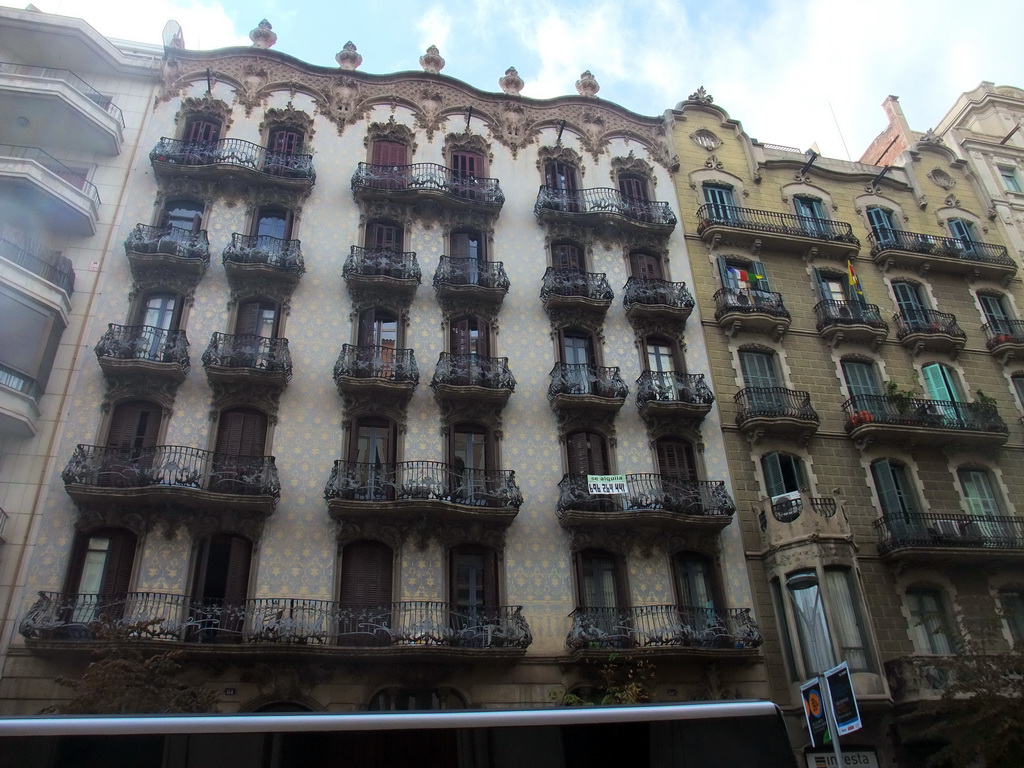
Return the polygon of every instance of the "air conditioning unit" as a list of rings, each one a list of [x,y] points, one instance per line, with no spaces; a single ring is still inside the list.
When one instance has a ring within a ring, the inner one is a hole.
[[[797,490],[795,491],[789,492],[771,497],[772,506],[785,502],[789,502],[800,499],[801,491]]]
[[[961,538],[962,534],[960,523],[955,520],[936,520],[933,525],[933,530],[936,535],[944,539]]]

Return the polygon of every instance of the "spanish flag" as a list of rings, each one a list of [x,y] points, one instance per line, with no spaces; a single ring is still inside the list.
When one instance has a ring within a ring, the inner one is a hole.
[[[855,272],[850,259],[848,259],[848,269],[849,285],[853,292],[855,292],[857,296],[863,298],[864,294],[858,277]]]

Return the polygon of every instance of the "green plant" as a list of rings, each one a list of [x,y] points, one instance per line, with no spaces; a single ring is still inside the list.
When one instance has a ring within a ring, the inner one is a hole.
[[[650,700],[650,686],[654,680],[655,666],[648,661],[623,659],[619,654],[612,653],[602,662],[592,662],[602,664],[597,672],[598,684],[594,687],[583,689],[579,693],[565,692],[560,695],[555,689],[550,692],[548,697],[562,706],[615,705],[644,703]]]
[[[885,395],[892,400],[900,413],[904,413],[911,407],[912,401],[920,396],[919,392],[910,388],[905,389],[900,387],[898,383],[893,380],[889,380],[885,382]]]
[[[987,394],[983,390],[978,390],[976,394],[976,401],[980,404],[987,407],[994,408],[997,402],[995,398]]]

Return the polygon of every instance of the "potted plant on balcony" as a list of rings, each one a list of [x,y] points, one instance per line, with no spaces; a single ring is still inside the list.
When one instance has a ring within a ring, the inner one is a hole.
[[[914,400],[918,397],[919,393],[911,389],[903,389],[893,380],[885,381],[885,392],[886,396],[895,407],[900,414],[906,414],[910,409]]]

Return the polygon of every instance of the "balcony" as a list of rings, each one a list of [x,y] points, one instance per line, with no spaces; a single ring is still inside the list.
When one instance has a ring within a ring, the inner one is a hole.
[[[62,256],[60,252],[47,248],[15,227],[0,223],[0,257],[35,275],[65,293],[68,299],[73,295],[75,282],[74,268],[70,260]],[[69,305],[66,311],[70,311]]]
[[[863,448],[874,442],[905,442],[911,444],[952,445],[968,447],[991,448],[1002,446],[1008,438],[1008,428],[993,406],[981,403],[944,401],[914,398],[901,395],[856,395],[842,405],[847,416],[846,433]]]
[[[623,288],[623,302],[627,317],[631,320],[647,320],[668,325],[675,329],[682,328],[695,306],[695,300],[684,282],[672,282],[661,279],[630,277]]]
[[[145,448],[122,449],[79,444],[61,476],[69,496],[83,507],[102,506],[109,509],[121,509],[135,515],[141,507],[165,509],[170,505],[179,505],[184,509],[212,511],[233,510],[265,514],[272,513],[280,494],[280,486],[274,456],[241,456],[217,453],[184,446],[157,446]]]
[[[711,389],[706,385],[704,374],[688,374],[672,371],[644,371],[637,380],[636,403],[642,418],[649,421],[656,421],[669,417],[683,417],[699,424],[710,411],[715,399]]]
[[[895,230],[886,230],[879,234],[873,232],[869,236],[872,257],[875,263],[886,268],[899,267],[916,271],[922,274],[930,270],[948,274],[961,275],[974,280],[980,279],[996,281],[1005,284],[1016,275],[1017,266],[1005,247],[981,242]]]
[[[957,324],[955,315],[928,309],[915,309],[893,315],[897,331],[897,340],[906,348],[912,351],[915,356],[924,351],[940,352],[949,354],[955,359],[965,344],[966,335]]]
[[[107,375],[115,377],[123,374],[144,376],[179,383],[183,380],[190,369],[189,346],[185,332],[181,330],[171,330],[150,326],[126,326],[110,324],[94,349],[101,368]]]
[[[249,280],[260,280],[267,279],[294,287],[305,270],[300,241],[296,239],[285,239],[263,235],[244,235],[233,232],[231,244],[223,250],[222,259],[229,281],[234,285],[240,285]]]
[[[246,382],[262,384],[284,388],[292,376],[292,365],[287,339],[262,337],[254,335],[234,335],[214,333],[207,349],[201,358],[210,382]]]
[[[883,515],[874,522],[879,537],[878,546],[880,556],[887,560],[952,563],[977,562],[989,565],[1001,564],[1015,566],[1024,561],[1024,518],[1010,516],[978,515],[951,512],[947,513],[907,513],[900,515]]]
[[[421,272],[415,252],[401,252],[392,250],[352,246],[343,268],[343,276],[352,290],[366,290],[381,289],[411,299],[421,281]]]
[[[32,437],[36,432],[36,421],[40,415],[38,404],[43,392],[36,379],[12,367],[0,362],[0,435],[9,435],[21,438]]]
[[[822,339],[833,347],[844,343],[864,345],[876,351],[888,335],[889,327],[882,317],[878,306],[856,302],[828,300],[824,300],[815,305],[814,310],[817,317],[817,330]]]
[[[934,702],[942,697],[949,685],[955,681],[955,659],[949,656],[927,655],[896,658],[885,662],[885,670],[889,686],[895,705],[907,705]]]
[[[116,155],[121,151],[124,123],[122,112],[112,101],[69,70],[4,62],[0,62],[0,113],[24,123],[26,133],[31,132],[33,140],[43,146],[57,146],[80,152]]]
[[[436,366],[431,386],[439,400],[457,402],[462,401],[488,404],[505,405],[517,383],[509,368],[507,358],[484,357],[473,354],[461,354],[441,353]]]
[[[252,184],[301,190],[307,190],[313,186],[316,177],[311,154],[273,152],[262,146],[243,140],[231,138],[214,141],[184,141],[163,137],[149,154],[156,176],[163,178],[189,178],[214,180],[235,177]]]
[[[533,639],[520,605],[477,609],[441,602],[411,601],[369,606],[303,598],[254,598],[234,604],[218,600],[163,593],[77,594],[42,592],[20,623],[19,630],[32,647],[58,642],[66,649],[70,643],[103,640],[96,633],[100,618],[119,627],[144,625],[141,632],[133,633],[133,642],[160,641],[154,644],[166,648],[166,642],[178,643],[195,652],[239,654],[251,648],[263,656],[279,648],[282,654],[308,653],[322,659],[325,653],[334,658],[401,657],[424,660],[515,657],[522,655]]]
[[[624,195],[619,190],[610,188],[597,188],[572,191],[558,189],[548,186],[541,186],[536,200],[534,212],[540,221],[565,221],[588,227],[608,226],[622,230],[669,235],[675,228],[677,221],[667,202],[649,201]]]
[[[781,252],[798,252],[809,258],[818,256],[842,261],[857,254],[860,242],[853,234],[851,225],[846,222],[716,204],[705,204],[697,210],[697,234],[714,248],[723,245],[749,248],[755,256],[763,249]]]
[[[22,206],[39,214],[48,228],[65,234],[90,236],[96,233],[100,200],[96,187],[80,172],[66,166],[39,148],[0,144],[0,194],[19,201]]]
[[[681,532],[690,531],[716,532],[729,525],[735,510],[735,505],[722,481],[691,481],[668,475],[644,473],[626,475],[626,492],[622,494],[601,494],[591,493],[587,474],[566,474],[559,483],[560,492],[557,507],[557,516],[562,527],[654,525],[664,530]]]
[[[442,256],[433,278],[433,283],[438,299],[442,302],[462,302],[500,307],[511,285],[502,262],[486,262],[471,258]]]
[[[396,349],[390,346],[365,345],[361,346],[345,344],[334,368],[334,378],[340,394],[361,395],[375,397],[386,397],[407,401],[419,381],[419,373],[412,349]]]
[[[192,231],[170,226],[150,226],[139,223],[132,231],[123,244],[135,277],[142,275],[151,267],[163,267],[174,273],[190,277],[196,280],[203,275],[210,263],[210,251],[206,230]]]
[[[598,657],[607,658],[608,651],[625,652],[647,650],[656,651],[658,657],[669,656],[702,657],[725,661],[731,659],[741,660],[756,657],[764,639],[748,608],[720,610],[712,608],[672,605],[653,605],[620,609],[583,607],[576,608],[570,616],[573,624],[564,644],[570,653],[586,655],[588,651],[596,651]]]
[[[413,461],[393,463],[365,463],[336,460],[325,490],[325,496],[330,516],[338,521],[370,520],[412,523],[429,515],[434,521],[510,525],[524,501],[512,470],[478,469],[432,461]]]
[[[540,296],[546,310],[576,309],[595,313],[603,316],[611,304],[614,294],[604,273],[590,273],[568,269],[558,269],[549,267],[544,274]]]
[[[715,318],[719,326],[731,337],[741,332],[769,335],[777,341],[788,330],[791,320],[791,315],[784,305],[781,294],[750,289],[721,288],[713,296],[716,308]]]
[[[734,399],[737,408],[736,425],[755,445],[762,437],[793,438],[804,444],[815,434],[820,423],[820,418],[812,406],[809,393],[804,391],[795,391],[780,387],[746,387],[735,394]]]
[[[556,363],[550,374],[551,379],[547,397],[552,408],[564,410],[593,410],[607,412],[615,412],[621,408],[628,394],[628,388],[622,379],[618,367],[605,367],[588,364],[574,364]]]
[[[986,323],[982,328],[986,338],[986,346],[992,355],[996,357],[1004,364],[1021,359],[1024,354],[1024,321],[1003,319],[995,322]]]
[[[435,163],[420,163],[398,166],[360,163],[350,182],[356,200],[382,200],[398,202],[430,201],[447,208],[476,210],[484,212],[499,212],[505,200],[497,179],[478,177],[453,170]]]
[[[758,519],[764,549],[773,551],[798,542],[817,541],[830,538],[848,540],[851,533],[845,507],[834,497],[823,497],[811,496],[804,491],[793,491],[762,501]]]

